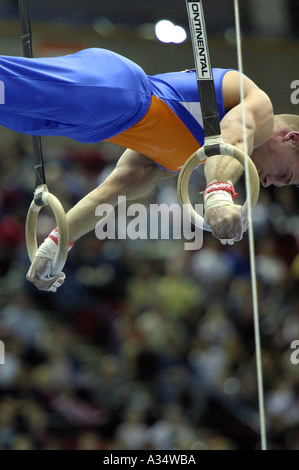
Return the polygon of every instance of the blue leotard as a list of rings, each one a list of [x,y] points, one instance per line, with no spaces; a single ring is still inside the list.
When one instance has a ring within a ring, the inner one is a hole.
[[[91,143],[107,140],[129,147],[148,156],[166,169],[178,171],[183,160],[189,157],[192,148],[202,146],[204,137],[195,71],[176,72],[149,76],[135,63],[113,52],[102,49],[92,48],[61,57],[36,58],[32,59],[18,57],[0,56],[0,77],[3,93],[3,102],[0,106],[0,125],[25,134],[45,136],[63,136],[72,138],[80,142]],[[222,80],[228,70],[214,68],[213,72],[220,120],[225,114],[222,93]],[[178,161],[178,157],[185,149],[187,154]]]

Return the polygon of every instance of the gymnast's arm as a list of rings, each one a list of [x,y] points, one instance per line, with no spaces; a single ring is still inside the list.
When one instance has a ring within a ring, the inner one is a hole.
[[[128,148],[120,158],[115,168],[103,183],[91,192],[80,201],[68,212],[67,216],[70,238],[73,242],[94,229],[99,220],[99,216],[95,216],[95,210],[99,204],[107,203],[114,207],[118,204],[118,196],[126,196],[126,200],[133,200],[144,196],[150,192],[156,185],[159,179],[169,175],[169,173],[159,167],[151,160],[147,157]]]
[[[248,151],[249,157],[254,149],[259,147],[270,139],[273,131],[274,119],[273,110],[271,102],[267,95],[260,89],[248,78],[244,76],[244,101],[246,121],[246,132]],[[221,122],[221,132],[224,142],[231,144],[243,150],[244,146],[242,116],[242,106],[240,103],[240,77],[239,72],[231,71],[224,76],[223,85],[223,97],[225,109],[229,110]],[[233,238],[238,241],[242,238],[243,230],[243,226],[241,218],[241,206],[231,204],[214,209],[210,209],[205,212],[205,220],[210,225],[213,235],[218,238],[230,239]],[[243,167],[237,160],[230,157],[222,156],[214,156],[208,158],[205,167],[205,175],[207,184],[214,180],[222,182],[230,181],[235,184],[243,172]]]
[[[94,229],[101,219],[95,215],[96,209],[100,204],[109,204],[112,208],[116,206],[118,202],[118,196],[126,196],[127,200],[133,200],[141,197],[150,192],[161,178],[169,177],[170,173],[163,170],[147,157],[129,149],[127,149],[120,158],[115,168],[102,184],[92,191],[76,204],[67,214],[67,218],[70,240],[74,242],[86,234]],[[50,253],[48,257],[48,253],[52,241],[52,247],[55,251],[55,243],[48,238],[40,247],[37,256],[33,261],[27,274],[26,278],[41,290],[49,291],[50,290],[54,291],[65,281],[63,272],[56,276],[50,276],[52,262]],[[45,246],[45,252],[41,251]]]

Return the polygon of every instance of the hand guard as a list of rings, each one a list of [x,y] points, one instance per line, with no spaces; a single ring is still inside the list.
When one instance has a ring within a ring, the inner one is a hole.
[[[238,195],[235,191],[231,181],[223,182],[218,182],[214,180],[207,187],[203,195],[205,212],[206,212],[212,209],[216,209],[220,207],[226,206],[233,205],[235,199]],[[233,245],[236,239],[232,238],[219,238],[220,242],[224,245],[228,244]]]
[[[58,287],[60,287],[66,278],[65,274],[61,272],[58,277],[56,276],[51,276],[51,272],[52,262],[58,247],[59,234],[57,228],[55,228],[44,241],[40,246],[37,251],[36,258],[44,258],[45,262],[38,261],[35,259],[34,263],[38,263],[38,268],[33,276],[27,275],[27,279],[34,283],[38,288],[43,290],[47,290],[51,292],[56,292]],[[47,288],[48,281],[57,278],[55,281],[50,288]],[[68,252],[75,245],[69,240]]]
[[[44,241],[37,250],[36,257],[48,258],[47,259],[53,260],[55,254],[57,250],[59,238],[58,228],[55,228]],[[72,250],[70,249],[75,245],[70,241],[69,240],[68,251]]]

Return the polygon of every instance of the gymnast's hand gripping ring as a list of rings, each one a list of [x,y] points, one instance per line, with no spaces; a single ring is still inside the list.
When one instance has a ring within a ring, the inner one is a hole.
[[[68,253],[69,233],[65,212],[59,200],[52,194],[48,192],[47,185],[43,184],[36,188],[33,201],[32,201],[27,214],[26,223],[26,242],[27,250],[31,263],[33,262],[38,248],[37,243],[36,229],[38,216],[40,211],[43,206],[48,205],[51,209],[55,217],[59,235],[58,248],[53,260],[51,275],[58,275],[62,270],[66,261]]]
[[[192,172],[199,163],[204,161],[207,157],[206,150],[209,148],[208,156],[219,155],[230,156],[238,160],[243,166],[245,169],[245,162],[247,157],[248,164],[250,187],[250,193],[251,209],[256,205],[259,196],[260,186],[259,177],[255,166],[250,158],[240,149],[229,144],[221,142],[211,151],[212,146],[203,146],[192,155],[189,158],[184,165],[180,173],[178,180],[177,189],[179,201],[187,218],[196,226],[207,231],[212,231],[206,223],[201,215],[197,213],[191,203],[189,195],[189,183]],[[248,218],[248,202],[246,200],[242,208],[242,218],[243,222]]]

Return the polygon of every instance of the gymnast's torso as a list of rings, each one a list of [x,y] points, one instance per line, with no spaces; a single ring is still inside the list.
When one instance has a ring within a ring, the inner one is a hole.
[[[151,103],[148,111],[140,121],[115,137],[108,140],[126,147],[131,148],[149,157],[163,168],[172,171],[179,171],[189,156],[195,152],[204,142],[203,124],[195,70],[187,70],[183,72],[167,73],[148,77],[151,87]],[[220,121],[225,114],[222,92],[222,85],[223,77],[230,70],[222,69],[213,69],[214,80],[218,110]]]

